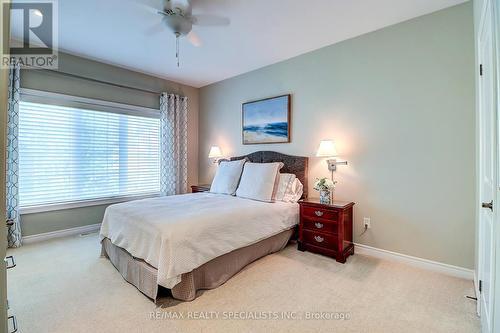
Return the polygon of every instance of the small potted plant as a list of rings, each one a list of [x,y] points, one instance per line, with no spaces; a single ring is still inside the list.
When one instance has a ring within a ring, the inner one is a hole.
[[[335,184],[337,184],[337,181],[333,181],[325,177],[323,178],[317,178],[314,184],[314,189],[320,192],[320,203],[323,204],[331,204],[332,200],[331,192],[335,189]]]

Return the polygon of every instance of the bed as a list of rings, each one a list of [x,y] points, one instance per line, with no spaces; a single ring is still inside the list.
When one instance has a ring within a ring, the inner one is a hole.
[[[281,202],[268,203],[226,195],[206,192],[145,199],[113,205],[106,209],[100,233],[103,256],[109,259],[125,279],[149,298],[156,300],[160,290],[167,289],[173,298],[184,301],[194,300],[198,290],[216,288],[253,261],[284,248],[291,238],[299,221],[299,207],[297,203]],[[258,163],[280,162],[284,164],[281,173],[294,173],[304,186],[303,197],[307,197],[307,174],[308,158],[272,152],[260,151],[248,155],[231,158],[231,160],[247,159],[251,162]]]

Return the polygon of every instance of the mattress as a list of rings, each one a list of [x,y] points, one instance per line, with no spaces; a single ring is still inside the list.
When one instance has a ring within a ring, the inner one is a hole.
[[[101,241],[107,238],[114,245],[123,249],[135,258],[140,259],[157,270],[157,284],[169,289],[173,288],[182,281],[182,274],[188,273],[208,262],[223,255],[279,234],[294,227],[299,221],[299,204],[281,202],[269,203],[229,196],[209,193],[206,192],[138,200],[109,206],[106,210],[100,232]]]

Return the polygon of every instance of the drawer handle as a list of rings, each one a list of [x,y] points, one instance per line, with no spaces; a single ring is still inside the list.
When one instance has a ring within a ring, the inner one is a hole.
[[[323,242],[324,240],[324,238],[320,236],[315,236],[314,239],[319,243]]]
[[[316,228],[320,229],[323,228],[324,225],[322,223],[316,222],[315,224]]]
[[[7,263],[6,269],[10,269],[16,267],[16,264],[13,256],[8,256],[5,258],[5,262]],[[9,262],[10,261],[13,263],[9,264]]]
[[[315,211],[315,215],[319,217],[323,216],[324,213],[321,211]]]
[[[18,331],[17,321],[15,315],[12,315],[8,317],[8,320],[12,320],[12,326],[13,330],[9,333],[14,333]]]

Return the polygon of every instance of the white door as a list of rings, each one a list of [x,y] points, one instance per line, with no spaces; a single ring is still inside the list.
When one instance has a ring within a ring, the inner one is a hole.
[[[495,77],[493,27],[493,14],[491,6],[491,1],[487,1],[485,14],[479,28],[478,53],[482,74],[479,81],[479,118],[480,132],[479,136],[480,144],[480,197],[482,205],[479,216],[479,265],[478,270],[480,290],[479,301],[482,329],[483,332],[491,332],[493,317],[493,303],[494,287],[493,283],[494,279],[494,241],[495,217],[496,210],[500,209],[500,205],[496,202],[497,186],[498,188],[496,169],[497,163],[496,144],[497,136],[495,95]]]

